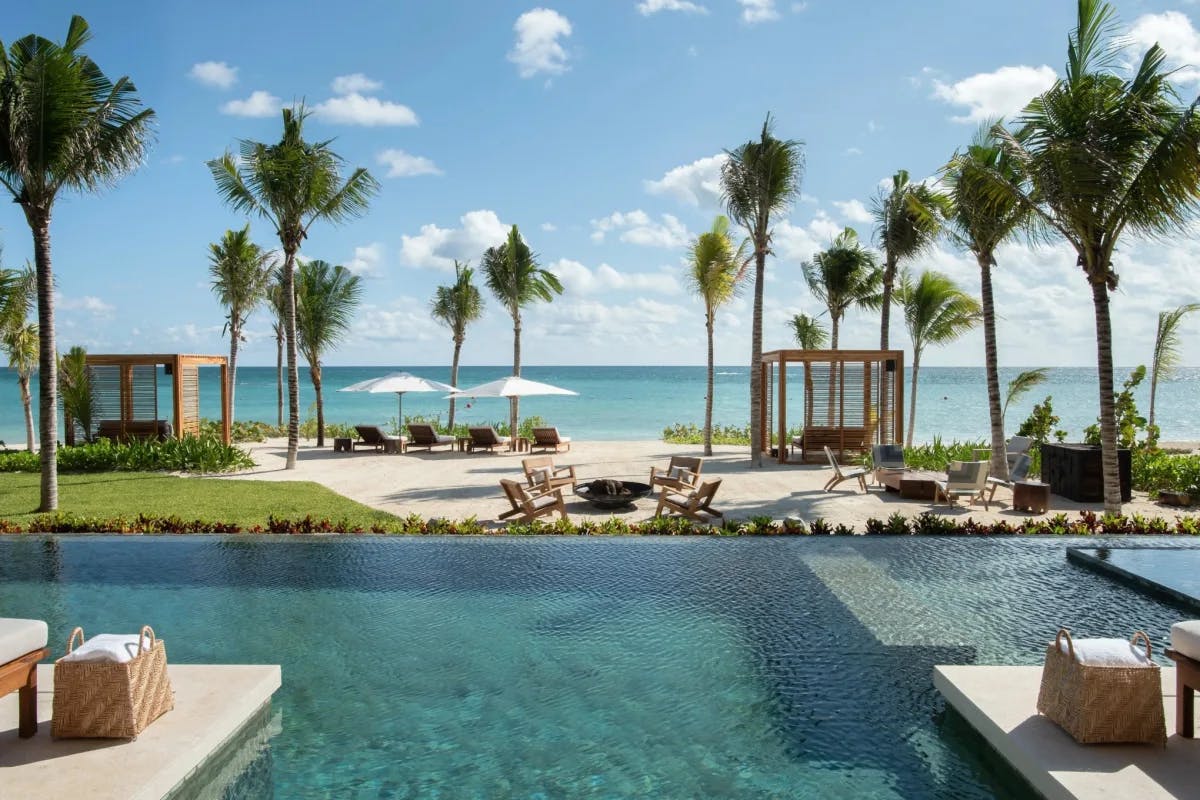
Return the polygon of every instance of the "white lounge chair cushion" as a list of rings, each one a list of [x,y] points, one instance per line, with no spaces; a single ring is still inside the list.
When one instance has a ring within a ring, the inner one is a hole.
[[[571,439],[570,437],[558,435],[557,439],[560,444],[570,443]]]
[[[1130,640],[1111,638],[1095,638],[1091,639],[1075,639],[1073,645],[1076,662],[1084,665],[1095,666],[1147,667],[1152,666],[1154,662],[1146,657],[1144,646],[1131,644]],[[1060,650],[1065,654],[1069,653],[1068,643],[1064,639],[1060,644]]]
[[[0,664],[8,663],[28,653],[46,647],[48,640],[48,627],[46,622],[39,620],[12,618],[0,618]]]
[[[540,509],[548,506],[555,505],[558,501],[558,494],[554,492],[550,492],[536,498],[533,503],[533,507],[536,509]]]
[[[101,634],[90,638],[82,645],[63,657],[60,661],[77,662],[127,663],[137,655],[140,635],[122,634]],[[142,641],[142,649],[148,651],[153,641],[148,635]]]
[[[511,437],[507,436],[499,436],[498,434],[497,439],[498,443],[502,444],[506,444],[510,442]]]
[[[455,437],[450,435],[436,435],[436,440],[438,444],[449,444],[455,442]]]
[[[676,466],[669,469],[668,474],[668,478],[675,480],[684,480],[690,477],[691,471],[685,467]]]
[[[1192,659],[1200,660],[1200,620],[1191,620],[1173,624],[1171,630],[1171,647],[1176,651]]]
[[[530,477],[534,485],[540,485],[546,483],[552,475],[551,470],[547,468],[540,469],[537,469],[532,472]]]

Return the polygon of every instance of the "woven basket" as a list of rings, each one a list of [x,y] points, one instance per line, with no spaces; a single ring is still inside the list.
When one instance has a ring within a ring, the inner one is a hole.
[[[143,626],[139,639],[139,653],[127,663],[114,663],[59,660],[55,662],[52,734],[55,738],[112,738],[135,739],[150,723],[174,706],[174,694],[168,677],[165,644],[156,638],[151,626]],[[84,640],[83,628],[76,627],[67,644],[67,654],[71,653],[78,635],[81,644]],[[142,649],[143,641],[149,640],[149,649]]]
[[[1160,671],[1157,664],[1139,667],[1087,665],[1077,662],[1070,632],[1061,628],[1054,642],[1048,646],[1036,710],[1061,726],[1080,744],[1117,743],[1146,743],[1166,746],[1166,737]],[[1137,631],[1131,639],[1131,646],[1144,641],[1147,658],[1151,658],[1151,643],[1145,632]],[[1068,652],[1062,652],[1061,643],[1065,637]]]

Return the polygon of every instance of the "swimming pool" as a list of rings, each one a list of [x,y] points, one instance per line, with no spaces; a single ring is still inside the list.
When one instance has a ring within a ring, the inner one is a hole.
[[[745,798],[820,797],[905,798],[1023,796],[1025,789],[996,765],[962,723],[946,713],[929,677],[936,663],[1039,663],[1048,637],[1062,623],[1079,635],[1124,635],[1143,627],[1160,647],[1179,610],[1065,561],[1065,546],[1116,544],[1102,539],[821,538],[771,539],[663,538],[485,538],[65,537],[56,539],[0,537],[0,615],[47,618],[55,648],[77,623],[92,632],[133,630],[147,622],[165,639],[172,662],[282,663],[284,684],[274,701],[284,727],[272,742],[266,779],[244,781],[239,796],[291,798],[700,797]],[[1120,538],[1119,545],[1162,544],[1162,539]]]

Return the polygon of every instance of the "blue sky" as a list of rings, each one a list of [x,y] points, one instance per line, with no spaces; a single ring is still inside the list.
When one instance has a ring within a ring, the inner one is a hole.
[[[315,112],[305,127],[310,139],[331,139],[350,165],[368,167],[384,186],[367,216],[344,226],[315,225],[302,255],[347,265],[364,276],[367,293],[353,333],[326,364],[444,364],[450,357],[449,333],[429,319],[427,307],[436,285],[451,281],[454,257],[473,262],[515,222],[544,265],[561,276],[568,291],[552,304],[527,309],[523,345],[525,364],[704,363],[703,310],[681,284],[687,240],[708,227],[720,207],[713,190],[722,151],[755,136],[768,110],[776,117],[778,135],[804,140],[807,162],[802,198],[778,225],[766,292],[765,348],[790,346],[786,320],[799,311],[820,312],[803,284],[799,266],[846,224],[871,234],[866,212],[882,180],[904,167],[917,179],[932,175],[988,116],[1013,113],[1060,71],[1075,4],[1067,0],[979,3],[751,0],[576,0],[541,5],[497,0],[323,4],[266,0],[196,4],[115,1],[74,5],[49,0],[8,8],[0,25],[4,44],[33,31],[60,41],[71,13],[84,13],[95,36],[87,51],[110,76],[129,75],[158,118],[156,140],[143,168],[100,196],[63,196],[51,230],[60,295],[60,347],[81,343],[93,351],[227,352],[222,312],[208,288],[207,245],[247,221],[221,205],[205,163],[245,138],[273,142],[280,132],[279,107],[303,99]],[[1087,365],[1095,362],[1090,293],[1067,248],[1016,243],[1002,250],[996,279],[1001,363],[1008,365]],[[1126,242],[1117,259],[1123,290],[1112,303],[1118,364],[1148,360],[1157,310],[1200,298],[1192,273],[1200,255],[1195,236],[1167,243]],[[1178,1],[1117,4],[1136,51],[1159,39],[1177,64],[1200,64],[1197,6]],[[466,338],[464,364],[511,364],[511,320],[494,302]],[[717,362],[739,364],[749,359],[749,297],[719,312]],[[0,235],[6,267],[18,266],[32,255],[28,229],[16,205],[0,204]],[[912,266],[947,271],[971,291],[979,290],[975,262],[947,245]],[[242,364],[274,364],[274,346],[265,312],[250,322]],[[925,364],[970,365],[982,360],[979,334],[925,355]],[[852,311],[842,334],[843,346],[873,347],[879,337],[875,318]],[[1197,363],[1198,321],[1184,332],[1185,363]],[[1198,74],[1186,68],[1178,75],[1181,94],[1190,99],[1200,88]],[[274,231],[253,218],[255,241],[275,247]],[[892,342],[908,343],[898,323]]]

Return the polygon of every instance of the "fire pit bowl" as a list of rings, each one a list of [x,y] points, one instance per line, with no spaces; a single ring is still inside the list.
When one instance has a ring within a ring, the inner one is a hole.
[[[607,479],[599,479],[584,483],[578,483],[574,490],[575,495],[586,500],[595,507],[607,510],[632,507],[635,500],[643,498],[651,492],[651,486],[645,483]]]

